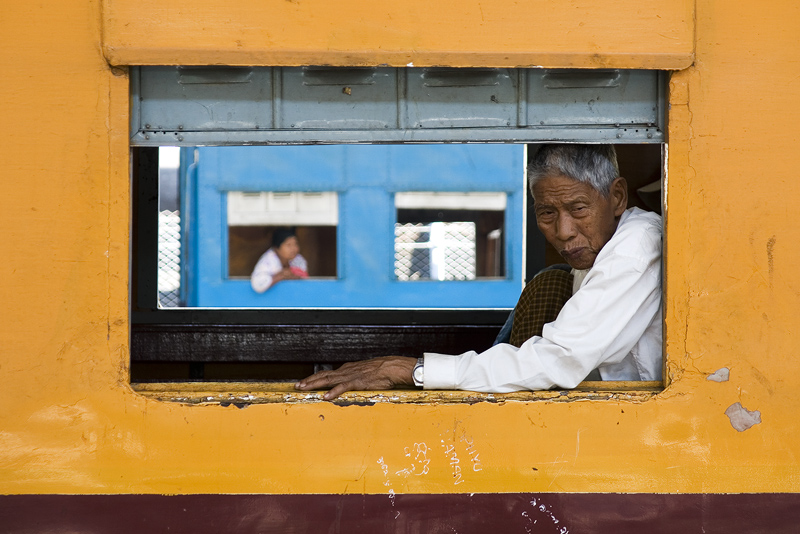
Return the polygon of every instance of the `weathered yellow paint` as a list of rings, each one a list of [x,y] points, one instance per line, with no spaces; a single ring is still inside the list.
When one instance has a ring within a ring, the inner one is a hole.
[[[583,0],[569,2],[501,0],[478,2],[407,0],[400,2],[365,2],[357,0],[272,0],[261,2],[219,2],[215,0],[187,0],[164,2],[157,0],[105,0],[104,53],[112,64],[174,64],[178,63],[292,65],[363,65],[418,66],[443,65],[454,66],[487,65],[502,67],[547,65],[557,67],[678,69],[690,66],[693,58],[693,2],[689,0],[618,0],[602,2]]]
[[[794,204],[800,195],[796,125],[800,122],[797,39],[800,28],[800,7],[792,0],[776,0],[768,6],[737,2],[616,2],[603,14],[587,2],[558,5],[491,0],[446,6],[399,0],[389,8],[360,3],[280,2],[193,3],[67,0],[41,5],[19,2],[5,5],[0,20],[1,71],[3,208],[0,212],[0,292],[3,313],[0,323],[0,487],[2,493],[384,493],[513,492],[800,492],[799,382],[800,283],[797,275],[800,235]],[[669,384],[665,391],[597,398],[578,393],[554,403],[548,393],[495,402],[379,402],[372,406],[340,406],[325,402],[259,403],[245,407],[167,402],[128,386],[128,270],[129,228],[128,87],[124,69],[112,69],[105,58],[114,63],[308,63],[495,65],[536,63],[547,66],[681,67],[672,78],[669,134],[666,325]],[[735,402],[762,413],[762,422],[741,433],[733,429],[723,412]],[[732,371],[729,382],[709,382],[705,377],[725,365]],[[427,471],[416,451],[426,446]]]
[[[387,391],[357,391],[344,393],[335,401],[337,405],[372,405],[377,403],[416,404],[435,403],[456,404],[473,404],[479,402],[495,403],[556,401],[561,402],[608,399],[636,401],[641,402],[649,399],[664,389],[661,381],[635,382],[582,382],[574,390],[534,392],[524,391],[502,394],[455,391],[424,391],[408,389],[399,389]],[[204,382],[200,383],[152,383],[134,384],[134,390],[152,399],[193,404],[219,403],[236,405],[272,403],[315,403],[322,399],[322,391],[302,392],[295,390],[292,383],[265,383]]]

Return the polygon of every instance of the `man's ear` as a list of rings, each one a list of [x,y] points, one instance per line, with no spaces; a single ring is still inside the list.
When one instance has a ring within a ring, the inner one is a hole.
[[[614,209],[615,217],[620,217],[627,208],[628,194],[627,181],[622,177],[618,177],[612,184],[610,190],[610,195]]]

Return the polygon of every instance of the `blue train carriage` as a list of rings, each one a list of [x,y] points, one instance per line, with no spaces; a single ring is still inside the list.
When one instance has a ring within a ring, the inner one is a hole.
[[[440,144],[436,145],[347,145],[202,147],[181,149],[180,202],[184,240],[181,271],[183,304],[200,307],[507,308],[514,306],[524,280],[525,145],[497,144]],[[249,276],[260,255],[268,249],[273,228],[295,226],[302,252],[309,264],[310,279],[281,281],[261,295],[250,287]]]

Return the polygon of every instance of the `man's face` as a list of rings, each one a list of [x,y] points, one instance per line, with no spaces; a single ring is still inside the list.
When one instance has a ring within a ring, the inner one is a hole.
[[[534,205],[538,226],[549,243],[554,246],[571,267],[577,269],[588,269],[593,265],[598,253],[614,234],[619,218],[627,207],[627,187],[624,178],[617,178],[611,187],[609,196],[605,197],[591,186],[562,175],[540,179],[533,188]]]

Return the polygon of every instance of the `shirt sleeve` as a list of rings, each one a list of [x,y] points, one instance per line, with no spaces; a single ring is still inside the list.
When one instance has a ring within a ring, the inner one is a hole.
[[[573,388],[601,363],[617,363],[623,360],[641,337],[661,307],[661,246],[659,233],[657,243],[654,236],[642,235],[637,237],[644,253],[630,256],[625,249],[610,252],[596,262],[579,290],[566,304],[555,321],[544,326],[542,336],[534,336],[518,348],[507,344],[499,344],[480,354],[472,351],[459,355],[425,353],[425,389],[458,389],[499,393],[523,390],[542,390],[554,387]]]
[[[263,254],[257,263],[251,275],[251,287],[258,293],[262,293],[269,289],[273,283],[273,275],[281,271],[281,266],[280,261],[277,256],[272,250],[268,250],[265,254]]]

